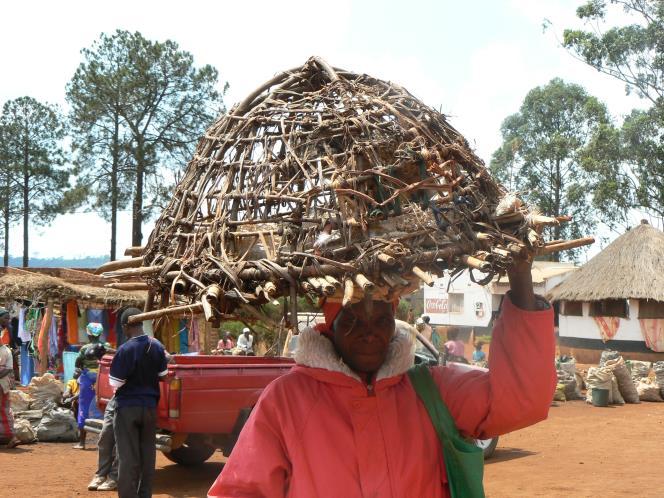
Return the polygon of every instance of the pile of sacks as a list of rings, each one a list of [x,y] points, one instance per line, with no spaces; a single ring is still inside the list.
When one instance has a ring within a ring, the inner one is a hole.
[[[639,403],[641,401],[664,401],[664,362],[654,363],[655,379],[650,377],[651,366],[649,362],[636,361],[632,360],[625,361],[617,351],[606,350],[602,353],[599,366],[590,368],[586,378],[587,391],[586,396],[586,402],[592,403],[592,389],[604,389],[609,391],[609,404]]]
[[[58,406],[62,398],[63,384],[51,374],[48,373],[40,377],[34,377],[31,381],[25,392],[17,390],[10,391],[10,404],[15,420],[14,426],[17,437],[24,443],[39,441],[61,441],[72,442],[78,440],[78,430],[76,421],[71,411]]]
[[[576,361],[573,357],[562,356],[556,363],[557,376],[558,381],[556,390],[554,394],[554,401],[565,401],[583,399],[581,391],[584,385],[583,378],[576,372]]]

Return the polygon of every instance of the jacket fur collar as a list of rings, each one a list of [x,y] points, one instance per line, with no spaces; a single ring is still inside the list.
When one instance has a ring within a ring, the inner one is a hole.
[[[360,377],[347,366],[337,353],[331,340],[311,328],[307,328],[302,331],[298,340],[298,344],[295,355],[295,360],[298,365],[338,372],[360,381]],[[415,341],[415,333],[413,328],[405,322],[396,320],[395,334],[390,343],[386,360],[377,372],[376,381],[400,375],[406,372],[414,363]]]

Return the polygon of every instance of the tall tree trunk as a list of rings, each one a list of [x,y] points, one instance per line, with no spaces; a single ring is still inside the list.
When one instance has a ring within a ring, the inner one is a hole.
[[[119,158],[119,116],[115,115],[113,142],[111,180],[111,243],[110,260],[113,261],[116,259],[117,238],[117,221],[118,199],[118,180]]]
[[[27,139],[24,145],[23,182],[23,267],[29,267],[29,216],[30,212],[29,199],[29,182],[30,178],[29,171],[29,163],[28,142]]]
[[[137,139],[137,145],[135,157],[136,163],[136,188],[133,202],[132,225],[132,246],[142,246],[142,231],[143,213],[142,211],[145,167],[145,152],[144,148],[143,137],[139,136]]]
[[[11,187],[10,176],[11,175],[7,174],[6,185],[5,184],[4,215],[4,258],[3,262],[5,267],[9,267],[9,234],[10,210],[11,206],[10,203],[11,199],[10,188]]]
[[[557,160],[554,181],[554,210],[553,217],[557,217],[560,216],[561,205],[562,185],[560,162],[561,161]],[[561,228],[560,224],[556,224],[553,229],[554,231],[554,240],[559,240],[561,237]],[[560,252],[556,252],[552,254],[552,260],[556,262],[560,261]]]

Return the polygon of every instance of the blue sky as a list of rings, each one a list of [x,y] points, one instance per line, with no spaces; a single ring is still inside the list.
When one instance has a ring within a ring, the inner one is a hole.
[[[119,29],[137,30],[149,38],[163,40],[170,37],[194,55],[197,64],[213,64],[230,86],[226,101],[229,105],[239,100],[277,72],[302,64],[310,55],[320,55],[331,64],[397,82],[426,103],[449,115],[451,123],[462,132],[486,162],[500,143],[500,124],[506,116],[517,111],[527,91],[556,77],[581,84],[606,103],[617,122],[641,101],[625,95],[623,84],[597,73],[572,57],[556,42],[564,28],[578,24],[574,10],[583,0],[566,0],[368,1],[337,0],[329,2],[291,0],[234,2],[117,0],[113,2],[68,1],[62,2],[24,0],[4,4],[0,21],[0,43],[4,50],[0,87],[0,103],[24,95],[64,106],[64,88],[81,60],[79,51],[93,42],[100,33]],[[93,213],[60,216],[49,226],[32,230],[31,256],[78,256],[107,254],[110,241],[110,227]],[[120,218],[118,253],[130,244],[130,213],[123,213]],[[22,250],[19,224],[12,232],[10,252],[18,256]],[[543,33],[542,21],[549,18],[553,26]]]

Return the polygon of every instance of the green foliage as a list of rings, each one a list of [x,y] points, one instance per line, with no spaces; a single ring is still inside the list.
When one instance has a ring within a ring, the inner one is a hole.
[[[110,35],[102,34],[92,47],[82,50],[83,60],[67,88],[67,99],[72,108],[71,117],[74,135],[74,148],[81,177],[80,184],[94,196],[92,207],[100,208],[106,217],[113,218],[118,210],[131,204],[133,212],[132,244],[141,245],[141,227],[143,220],[170,198],[174,177],[166,172],[179,172],[192,155],[196,141],[223,108],[222,95],[216,89],[218,73],[211,65],[195,68],[192,54],[181,50],[174,41],[157,42],[148,40],[138,33],[119,30]]]
[[[617,175],[619,168],[619,145],[618,134],[604,105],[578,85],[566,83],[556,78],[544,86],[535,88],[528,93],[518,112],[506,118],[501,127],[504,144],[494,153],[491,163],[491,170],[509,189],[521,191],[523,197],[544,214],[551,216],[571,215],[574,222],[553,227],[551,236],[555,239],[581,237],[593,231],[600,217],[608,223],[616,223],[624,217],[624,213],[616,203],[616,186],[607,181],[623,182]],[[568,252],[567,256],[573,258],[578,254],[578,250]]]
[[[633,193],[635,197],[635,204],[664,219],[664,120],[661,116],[657,116],[658,109],[654,107],[647,111],[635,110],[625,119],[622,129],[622,135],[625,161],[632,173],[631,177],[636,179],[632,185]]]
[[[563,45],[588,64],[600,71],[625,82],[628,91],[636,90],[639,95],[655,104],[664,97],[664,53],[664,3],[660,0],[612,0],[608,2],[617,8],[622,7],[625,13],[631,15],[635,22],[630,25],[612,27],[602,32],[608,8],[607,2],[600,0],[591,0],[577,9],[577,16],[591,25],[589,31],[566,29],[563,35]]]
[[[5,160],[13,177],[12,186],[20,192],[24,234],[23,265],[28,266],[29,221],[38,224],[47,224],[58,214],[65,210],[64,195],[69,185],[70,170],[64,166],[65,156],[62,144],[65,134],[64,122],[57,108],[41,103],[30,97],[21,97],[4,103],[0,124],[4,131],[6,143]]]
[[[633,111],[625,120],[621,134],[624,170],[621,179],[629,188],[621,194],[631,206],[640,208],[664,219],[664,155],[662,147],[664,136],[664,3],[660,0],[591,0],[577,9],[577,16],[588,24],[588,30],[566,29],[563,35],[563,45],[580,59],[594,68],[625,83],[627,93],[634,91],[641,98],[651,103],[647,111]],[[631,25],[606,27],[608,10],[620,8],[634,21]]]

